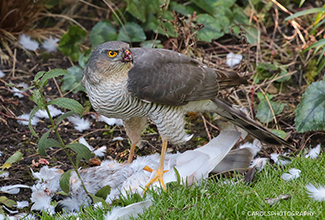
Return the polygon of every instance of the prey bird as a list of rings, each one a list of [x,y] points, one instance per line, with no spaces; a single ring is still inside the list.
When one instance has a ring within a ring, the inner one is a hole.
[[[126,132],[132,143],[129,156],[128,163],[132,162],[135,148],[141,141],[141,133],[146,127],[148,117],[154,122],[162,139],[162,146],[160,162],[154,178],[149,182],[147,186],[158,180],[164,188],[163,176],[164,172],[163,165],[166,153],[168,141],[174,144],[183,144],[192,137],[185,132],[184,125],[185,125],[184,116],[187,112],[215,112],[236,125],[241,127],[261,141],[278,145],[288,145],[287,142],[246,116],[242,111],[234,108],[218,97],[219,90],[243,84],[247,81],[233,72],[218,72],[195,59],[177,52],[165,49],[131,48],[127,43],[114,41],[101,44],[93,50],[88,63],[84,71],[83,82],[93,108],[99,113],[107,117],[112,117],[122,119]]]

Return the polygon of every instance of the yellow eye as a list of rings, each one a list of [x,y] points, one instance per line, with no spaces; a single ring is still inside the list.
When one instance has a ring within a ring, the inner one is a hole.
[[[108,56],[111,57],[115,57],[117,54],[117,52],[113,51],[108,51]]]

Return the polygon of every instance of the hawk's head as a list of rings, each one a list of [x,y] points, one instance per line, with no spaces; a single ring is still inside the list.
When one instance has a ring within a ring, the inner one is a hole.
[[[130,69],[133,62],[133,56],[129,50],[129,46],[127,43],[115,41],[111,41],[102,44],[98,46],[93,50],[86,67],[84,72],[84,76],[90,81],[92,76],[98,79],[102,76],[118,76],[118,74],[126,72]]]

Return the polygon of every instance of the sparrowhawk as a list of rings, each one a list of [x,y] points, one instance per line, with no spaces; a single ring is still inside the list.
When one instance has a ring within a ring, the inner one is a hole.
[[[235,124],[241,127],[260,140],[268,143],[280,145],[289,145],[286,141],[272,133],[248,117],[241,111],[232,107],[218,97],[219,90],[232,87],[246,82],[246,80],[231,72],[221,73],[190,57],[174,51],[164,49],[130,48],[128,44],[123,42],[111,41],[97,46],[93,51],[84,72],[83,82],[93,108],[102,115],[122,119],[128,136],[132,143],[128,161],[132,161],[135,146],[141,141],[141,134],[146,126],[147,118],[151,119],[156,125],[162,140],[162,147],[160,164],[155,177],[150,183],[158,179],[164,187],[162,179],[163,173],[163,163],[166,152],[168,140],[174,144],[182,144],[189,140],[191,136],[186,133],[184,128],[185,122],[183,117],[186,112],[215,112]]]

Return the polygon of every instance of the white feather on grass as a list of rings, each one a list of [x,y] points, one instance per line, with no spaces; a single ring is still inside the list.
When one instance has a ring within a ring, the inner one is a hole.
[[[306,155],[305,154],[305,158],[307,158],[316,159],[320,153],[321,149],[321,147],[319,143],[315,148],[310,149],[309,153]]]
[[[87,189],[90,193],[95,194],[101,188],[107,185],[111,186],[110,194],[106,197],[106,202],[110,202],[121,195],[126,196],[129,192],[142,194],[145,186],[155,172],[151,173],[142,169],[147,165],[154,169],[158,169],[160,154],[155,154],[144,157],[139,157],[130,164],[124,163],[125,164],[107,160],[102,162],[100,166],[80,170],[79,172],[85,184]],[[222,131],[219,136],[210,141],[208,144],[194,150],[188,151],[182,154],[167,154],[165,160],[164,168],[170,172],[165,173],[163,178],[165,183],[171,182],[177,180],[173,167],[177,169],[183,183],[192,184],[208,176],[208,173],[224,158],[240,137],[240,133],[236,131]],[[91,201],[85,193],[75,172],[72,170],[70,180],[70,197],[60,201],[59,204],[67,210],[74,211],[78,211],[82,205],[90,205]],[[46,173],[42,175],[36,173],[32,174],[36,177],[41,178],[33,188],[33,192],[44,191],[52,197],[56,192],[60,190],[59,181],[61,174],[46,167],[41,168],[40,173]],[[154,185],[160,187],[160,183],[154,183]],[[41,208],[41,204],[37,204],[36,207]],[[48,178],[41,177],[45,176]]]
[[[317,186],[317,187],[310,183],[306,185],[306,188],[308,192],[309,196],[310,197],[317,201],[325,201],[325,187],[323,186]]]
[[[103,146],[95,150],[92,146],[88,144],[88,142],[83,138],[85,137],[81,137],[80,139],[79,137],[79,143],[83,144],[84,145],[92,152],[97,156],[101,157],[105,156],[106,151],[107,147],[105,146]]]
[[[301,171],[299,169],[293,168],[289,170],[289,173],[283,173],[281,176],[282,179],[286,181],[293,180],[293,179],[297,179],[300,175]]]
[[[105,220],[118,220],[116,219],[123,220],[129,220],[131,217],[136,218],[138,215],[143,213],[145,209],[149,208],[152,204],[152,201],[150,200],[145,200],[147,201],[143,201],[136,203],[131,204],[125,207],[118,208],[114,208],[106,215],[104,217]]]

